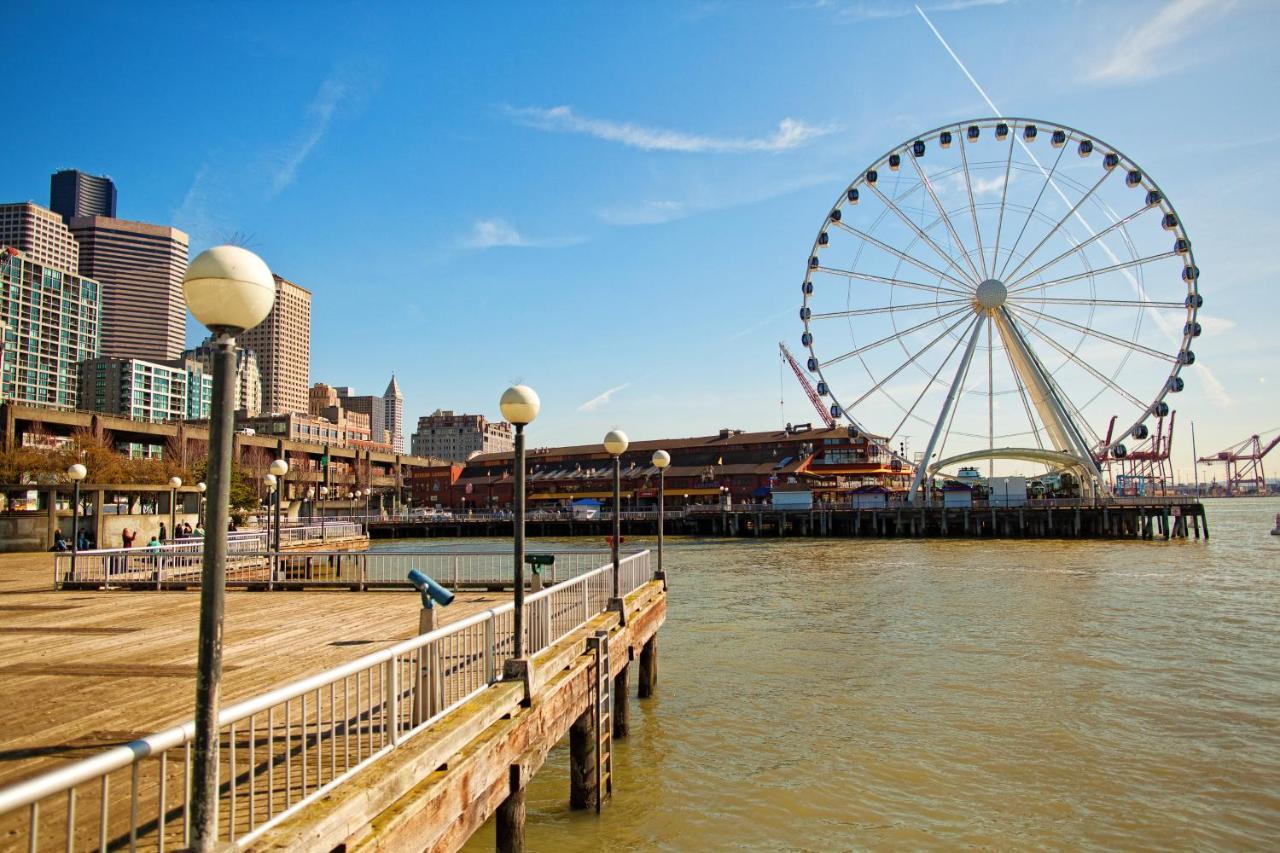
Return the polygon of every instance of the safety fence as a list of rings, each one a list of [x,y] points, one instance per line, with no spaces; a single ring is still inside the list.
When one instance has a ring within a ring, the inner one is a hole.
[[[442,550],[403,552],[333,551],[298,551],[228,553],[225,584],[230,588],[317,588],[332,587],[356,589],[409,586],[406,576],[410,569],[418,569],[445,586],[456,589],[509,587],[514,583],[513,552]],[[152,552],[123,548],[120,552],[80,552],[72,572],[70,555],[59,555],[55,562],[54,588],[155,589],[188,588],[201,584],[203,555],[198,552]],[[606,549],[549,551],[535,551],[555,558],[549,565],[525,567],[527,579],[539,573],[543,583],[551,584],[586,573],[609,558]]]
[[[220,711],[216,817],[219,838],[245,845],[402,745],[502,678],[504,662],[513,655],[513,604],[509,602],[342,665],[271,690]],[[167,850],[190,844],[194,721],[188,721],[0,790],[0,835],[6,848]],[[524,643],[530,656],[554,643],[606,609],[612,594],[612,564],[605,564],[527,596]],[[648,550],[623,557],[619,566],[619,593],[626,596],[652,578]]]

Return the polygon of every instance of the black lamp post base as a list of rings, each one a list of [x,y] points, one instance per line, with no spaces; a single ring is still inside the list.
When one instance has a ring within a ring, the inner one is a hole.
[[[620,625],[625,627],[626,623],[626,612],[625,603],[622,598],[612,598],[608,600],[607,609],[619,613]]]

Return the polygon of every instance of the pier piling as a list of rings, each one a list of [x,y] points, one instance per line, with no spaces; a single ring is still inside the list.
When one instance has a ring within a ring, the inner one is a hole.
[[[525,849],[525,829],[527,812],[525,797],[526,789],[521,768],[514,764],[510,769],[510,790],[507,796],[498,807],[495,817],[496,825],[496,850],[500,853],[522,853]]]
[[[615,677],[613,688],[613,738],[624,738],[628,736],[629,709],[628,704],[628,686],[629,664],[625,664]]]
[[[639,674],[638,697],[642,699],[652,697],[657,679],[657,633],[642,646],[639,662]]]

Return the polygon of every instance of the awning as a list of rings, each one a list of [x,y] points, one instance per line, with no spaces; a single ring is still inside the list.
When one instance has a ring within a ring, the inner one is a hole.
[[[612,499],[612,491],[583,491],[581,492],[537,492],[529,495],[529,500],[574,500],[582,498]],[[623,499],[633,497],[632,492],[623,490],[620,494]]]

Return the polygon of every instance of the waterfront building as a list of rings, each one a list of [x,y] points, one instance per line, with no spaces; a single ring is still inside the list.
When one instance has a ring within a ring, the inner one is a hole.
[[[158,422],[209,419],[212,394],[212,376],[198,360],[179,360],[161,363],[144,360],[104,356],[82,362],[80,376],[80,409],[103,413],[123,415],[135,420]]]
[[[262,414],[255,417],[237,416],[236,425],[238,430],[252,430],[254,434],[294,441],[326,445],[336,448],[353,448],[383,452],[391,450],[388,444],[370,440],[367,415],[338,409],[330,412],[334,418],[303,412],[274,413]]]
[[[14,247],[23,253],[31,262],[76,275],[80,274],[79,261],[79,245],[59,214],[30,201],[0,205],[0,245]]]
[[[50,181],[50,209],[68,221],[74,217],[89,216],[116,217],[117,189],[109,177],[92,175],[73,169],[65,169],[52,174]]]
[[[346,407],[344,400],[353,398],[339,394],[339,390],[349,392],[350,388],[337,389],[324,383],[317,383],[309,390],[309,412],[336,425],[341,436],[340,440],[344,446],[376,449],[382,451],[392,451],[392,446],[384,431],[375,434],[372,429],[372,419],[369,412],[352,410]]]
[[[383,427],[390,435],[390,439],[393,452],[400,453],[405,453],[403,429],[403,421],[404,399],[395,376],[394,372],[383,396]]]
[[[0,327],[4,327],[4,356],[0,362],[0,399],[62,409],[76,409],[78,401],[80,362],[99,356],[101,292],[99,283],[64,269],[39,263],[14,247],[5,247],[0,256]]]
[[[105,356],[166,361],[178,358],[183,351],[185,340],[186,307],[182,291],[182,281],[188,262],[188,234],[176,228],[95,215],[75,217],[69,220],[69,229],[79,246],[79,272],[103,284],[101,353]]]
[[[416,431],[411,435],[411,451],[414,456],[433,457],[462,463],[476,453],[494,453],[513,450],[514,444],[512,424],[501,421],[496,422],[487,420],[482,414],[456,414],[452,411],[438,409],[431,414],[419,417]]]
[[[848,501],[851,491],[868,484],[904,491],[912,473],[883,450],[882,440],[838,427],[818,429],[800,428],[752,433],[726,429],[714,435],[689,438],[634,441],[622,458],[623,499],[626,506],[652,506],[656,500],[659,471],[651,465],[652,452],[664,449],[673,457],[665,478],[668,505],[769,503],[774,489],[810,489],[815,506],[828,501]],[[612,459],[599,444],[553,448],[536,448],[528,452],[528,498],[531,507],[566,507],[578,499],[611,499]],[[409,481],[416,505],[464,509],[510,507],[513,494],[513,451],[479,454],[466,461],[455,477],[445,465],[416,470]]]
[[[309,385],[311,314],[311,293],[300,286],[275,274],[276,298],[272,309],[261,325],[242,333],[240,343],[256,352],[262,387],[262,412],[275,414],[307,413],[309,409]]]
[[[253,350],[242,345],[237,347],[236,356],[235,391],[235,406],[237,411],[247,416],[256,416],[262,412],[262,379],[256,355]],[[211,375],[215,349],[212,336],[208,336],[198,347],[183,352],[183,359],[199,361],[205,372]]]

